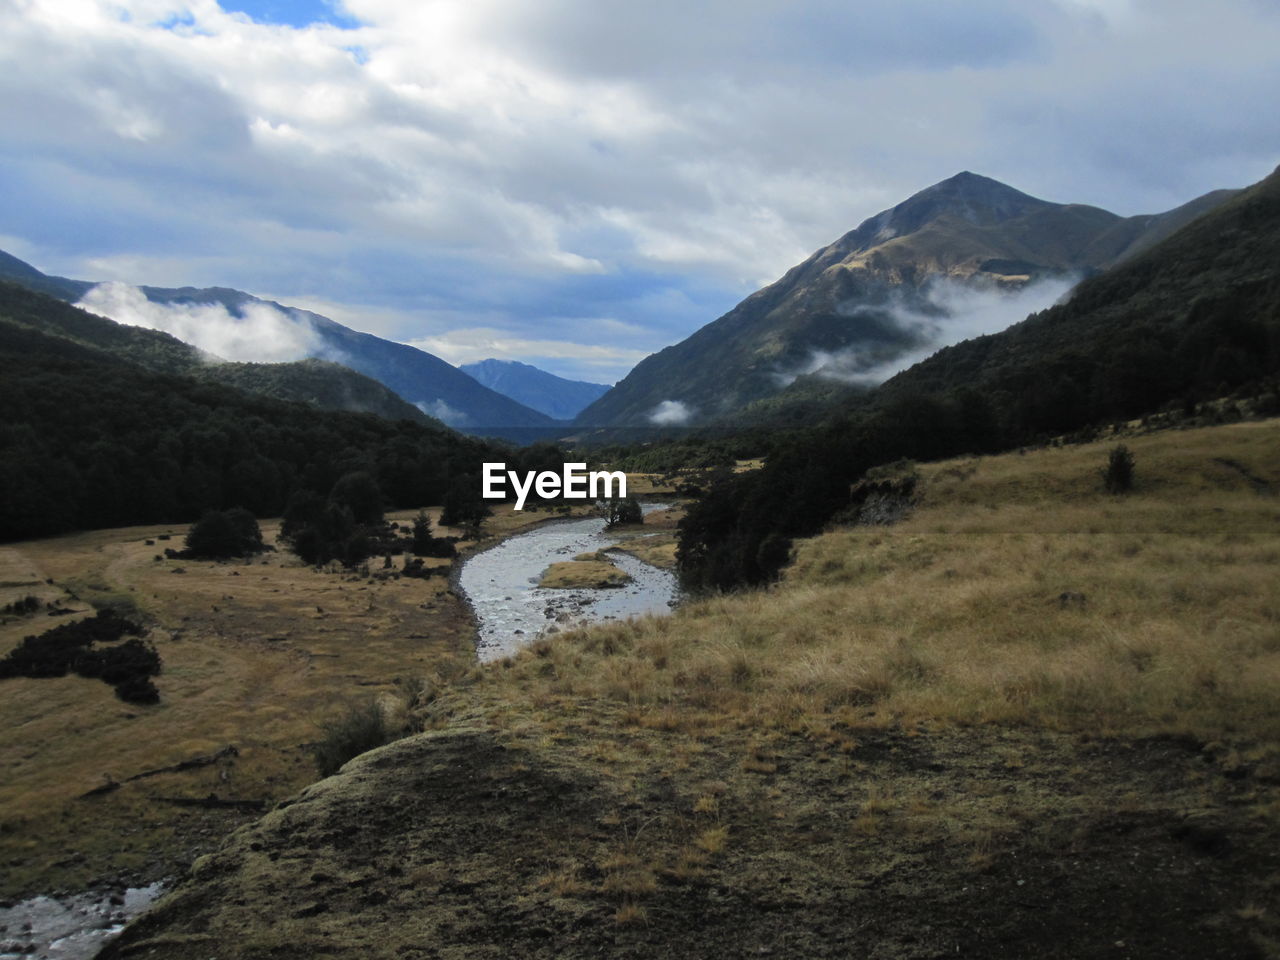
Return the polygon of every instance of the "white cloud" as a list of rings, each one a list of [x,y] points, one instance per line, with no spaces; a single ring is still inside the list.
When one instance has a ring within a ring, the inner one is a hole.
[[[661,426],[683,425],[689,421],[695,413],[694,409],[683,402],[669,399],[661,402],[653,408],[648,417],[650,423]]]
[[[151,302],[138,287],[112,281],[92,287],[76,305],[87,311],[122,323],[166,332],[223,360],[255,362],[281,362],[297,360],[317,353],[319,342],[309,323],[265,304],[246,303],[238,317],[220,303],[181,304]]]
[[[924,289],[924,303],[917,309],[902,303],[890,304],[887,309],[895,324],[914,338],[917,345],[910,350],[873,344],[861,344],[839,351],[814,351],[800,368],[777,373],[779,384],[788,385],[801,375],[812,374],[846,383],[870,386],[878,384],[945,347],[972,338],[1001,331],[1029,316],[1062,300],[1069,292],[1078,278],[1044,279],[1014,290],[985,289],[938,277]]]
[[[437,399],[431,402],[418,402],[414,405],[426,415],[433,417],[450,426],[457,427],[469,426],[471,418],[464,412],[456,409],[442,399]]]
[[[1048,199],[1094,203],[1125,213],[1156,212],[1215,187],[1242,185],[1267,173],[1280,155],[1280,126],[1262,123],[1280,93],[1280,11],[1255,0],[1221,0],[1209,14],[1200,0],[977,0],[960,6],[915,0],[725,0],[604,5],[592,0],[344,0],[359,28],[270,26],[224,12],[214,0],[0,0],[0,56],[11,68],[0,73],[0,187],[7,199],[4,232],[24,239],[65,273],[157,284],[231,285],[280,297],[385,308],[380,332],[421,337],[420,316],[456,316],[459,329],[498,325],[511,342],[578,342],[561,331],[565,303],[593,298],[583,311],[648,327],[671,343],[871,214],[963,168],[985,173]],[[659,285],[716,292],[674,315],[646,295]]]

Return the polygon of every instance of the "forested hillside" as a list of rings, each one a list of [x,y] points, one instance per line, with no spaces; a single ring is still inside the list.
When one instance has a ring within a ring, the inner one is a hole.
[[[12,540],[80,528],[194,519],[208,509],[242,506],[259,516],[280,515],[290,494],[303,488],[326,494],[340,476],[366,470],[375,477],[388,504],[406,506],[440,502],[452,479],[479,473],[479,462],[495,456],[492,446],[442,428],[363,414],[319,411],[305,405],[251,395],[223,385],[150,370],[99,349],[49,335],[0,316],[0,406],[5,412],[0,438],[0,540]],[[144,340],[148,351],[159,341]]]

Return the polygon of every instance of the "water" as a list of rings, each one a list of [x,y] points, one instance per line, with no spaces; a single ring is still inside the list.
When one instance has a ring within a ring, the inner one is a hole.
[[[89,960],[123,929],[125,923],[144,910],[162,894],[164,884],[157,882],[145,887],[132,888],[116,893],[86,893],[60,898],[40,896],[0,909],[0,960],[15,958],[48,958],[52,960]]]
[[[633,579],[626,586],[614,588],[541,589],[536,586],[542,574],[551,563],[572,559],[579,554],[596,551],[618,542],[618,537],[604,531],[605,520],[597,516],[547,524],[509,538],[465,561],[457,584],[472,606],[479,624],[478,655],[481,662],[504,658],[542,635],[579,624],[670,612],[679,594],[674,574],[617,551],[608,556]],[[645,514],[664,508],[666,504],[641,504]]]

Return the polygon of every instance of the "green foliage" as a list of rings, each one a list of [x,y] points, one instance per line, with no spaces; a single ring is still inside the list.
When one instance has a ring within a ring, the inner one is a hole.
[[[634,497],[629,496],[622,499],[615,497],[611,498],[605,506],[606,521],[606,528],[627,524],[643,524],[643,512],[639,504]]]
[[[334,775],[348,760],[396,739],[396,733],[388,724],[376,699],[370,697],[360,702],[349,705],[344,712],[320,725],[322,737],[312,748],[312,755],[320,775],[324,777]]]
[[[188,532],[185,542],[185,554],[195,559],[226,559],[251,556],[262,551],[264,546],[260,529],[254,516],[242,507],[224,511],[208,511]]]
[[[1107,492],[1114,494],[1123,494],[1132,490],[1134,483],[1134,459],[1132,453],[1123,445],[1119,445],[1110,451],[1107,465],[1101,472],[1104,486]]]
[[[382,493],[375,480],[365,470],[344,475],[337,480],[330,492],[329,503],[349,510],[355,523],[363,525],[379,524],[383,518]]]
[[[452,483],[444,499],[441,520],[443,526],[461,526],[471,534],[477,534],[484,520],[493,513],[481,494],[479,476],[461,476]]]
[[[0,679],[16,677],[42,678],[66,676],[69,672],[88,678],[97,678],[113,686],[118,697],[128,703],[151,704],[159,701],[159,694],[150,678],[161,671],[161,660],[154,648],[136,637],[143,631],[137,623],[126,619],[109,610],[102,610],[92,618],[62,624],[40,635],[26,637],[0,661]],[[125,635],[136,635],[131,639],[121,642]]]

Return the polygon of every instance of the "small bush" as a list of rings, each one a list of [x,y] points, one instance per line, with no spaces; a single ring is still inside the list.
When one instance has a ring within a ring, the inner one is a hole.
[[[322,739],[313,746],[312,753],[318,771],[322,777],[330,776],[338,771],[346,762],[359,755],[396,739],[396,734],[389,726],[377,701],[371,697],[361,702],[351,705],[339,716],[321,724]]]
[[[1130,451],[1123,445],[1119,445],[1110,451],[1107,467],[1102,471],[1104,485],[1107,492],[1114,494],[1123,494],[1132,490],[1134,482],[1134,459]]]
[[[606,526],[611,528],[618,525],[643,523],[643,512],[639,504],[634,497],[629,496],[624,499],[612,498],[605,507],[607,522]]]
[[[35,596],[29,595],[21,599],[5,605],[3,608],[0,608],[0,614],[11,615],[24,616],[32,614],[39,608],[40,604],[39,600]]]
[[[184,556],[197,559],[226,559],[251,556],[262,551],[264,546],[258,523],[251,513],[241,507],[225,511],[209,511],[192,526],[186,538]]]

